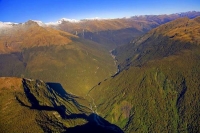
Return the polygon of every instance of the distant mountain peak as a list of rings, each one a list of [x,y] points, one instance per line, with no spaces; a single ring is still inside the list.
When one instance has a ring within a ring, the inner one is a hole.
[[[28,25],[32,25],[39,26],[38,22],[37,22],[33,20],[29,20],[23,24]]]

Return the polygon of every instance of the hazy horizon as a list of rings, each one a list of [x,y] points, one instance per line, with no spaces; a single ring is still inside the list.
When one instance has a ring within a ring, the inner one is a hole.
[[[11,22],[20,23],[24,22],[28,20],[39,20],[45,23],[50,22],[55,22],[62,18],[81,20],[81,19],[100,18],[104,18],[108,19],[117,18],[127,17],[139,15],[152,15],[169,14],[185,12],[192,11],[200,11],[200,1],[194,0],[179,0],[171,1],[173,0],[166,1],[156,0],[152,1],[146,0],[140,1],[142,0],[134,0],[136,1],[128,0],[124,1],[118,0],[94,0],[96,1],[88,0],[81,1],[75,0],[43,0],[39,1],[29,0],[0,0],[0,21],[5,22]]]

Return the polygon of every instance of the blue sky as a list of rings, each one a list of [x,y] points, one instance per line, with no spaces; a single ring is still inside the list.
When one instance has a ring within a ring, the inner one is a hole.
[[[200,11],[200,0],[0,0],[0,21],[7,22],[18,22],[16,23],[25,22],[28,20],[40,20],[43,22],[54,22],[62,18],[75,19],[79,20],[79,19],[99,17],[100,18],[116,18],[127,17],[137,15],[148,15],[167,14],[183,12],[190,11]]]

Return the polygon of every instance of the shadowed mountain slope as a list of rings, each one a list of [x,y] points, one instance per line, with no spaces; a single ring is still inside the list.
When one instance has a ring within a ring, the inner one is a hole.
[[[102,131],[105,132],[122,133],[123,131],[118,127],[113,124],[111,124],[96,114],[92,113],[92,111],[88,107],[88,102],[84,99],[68,93],[65,91],[59,83],[47,83],[47,84],[40,80],[26,79],[2,77],[0,80],[0,109],[1,113],[0,116],[1,120],[0,122],[1,132],[74,132],[80,132],[84,131],[91,132],[98,132]]]
[[[91,90],[88,95],[90,95],[95,103],[97,112],[104,118],[121,127],[126,132],[200,132],[199,124],[200,108],[199,102],[200,98],[200,60],[200,53],[199,38],[198,34],[199,26],[198,17],[192,20],[183,18],[163,25],[153,30],[129,44],[121,47],[115,50],[120,66],[121,71],[114,76],[100,83]],[[175,30],[178,36],[171,37],[171,31]],[[182,29],[187,30],[183,33]],[[184,37],[188,35],[188,39]]]

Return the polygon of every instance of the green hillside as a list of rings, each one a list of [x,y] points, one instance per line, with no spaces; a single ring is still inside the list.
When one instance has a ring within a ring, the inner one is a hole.
[[[199,82],[200,78],[200,58],[199,35],[198,37],[195,29],[199,26],[198,18],[193,20],[186,19],[182,19],[163,25],[134,41],[130,44],[121,47],[112,52],[116,54],[116,58],[119,62],[121,72],[110,78],[100,83],[91,90],[88,95],[93,98],[98,114],[107,120],[121,127],[126,132],[185,132],[200,132],[200,121],[199,117],[200,107],[199,103],[200,99],[200,86]],[[188,42],[185,38],[179,39],[182,35],[181,28],[186,29],[189,29],[194,32],[185,32],[184,36],[190,35],[193,39]],[[174,29],[178,25],[180,26],[176,28],[178,35],[175,37],[168,36],[170,29]],[[187,22],[190,27],[181,25]],[[164,31],[163,27],[168,27]],[[166,35],[162,36],[164,32]]]
[[[67,90],[78,95],[85,95],[91,87],[92,87],[100,81],[107,77],[111,76],[116,70],[116,68],[113,60],[109,53],[100,46],[89,41],[84,41],[74,40],[74,42],[64,46],[39,47],[37,48],[27,49],[23,51],[24,56],[24,60],[27,65],[25,70],[22,74],[26,77],[43,79],[45,81],[58,82],[62,84],[66,90]]]

